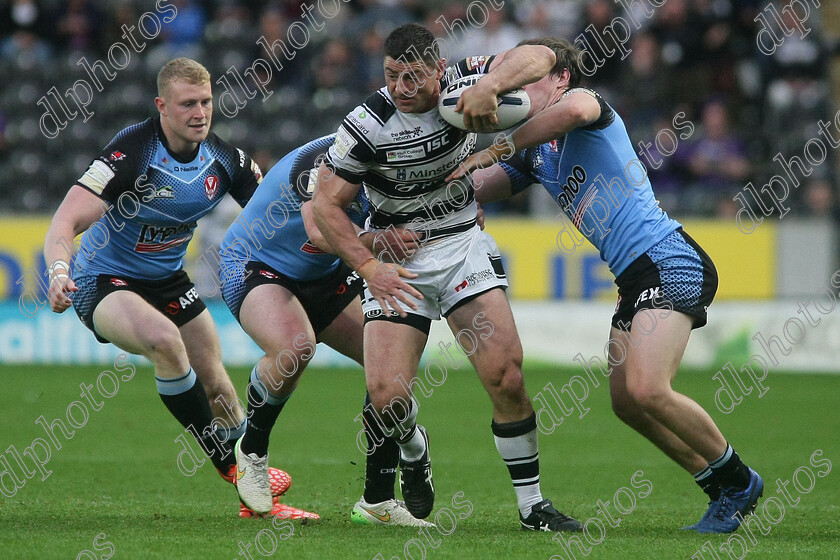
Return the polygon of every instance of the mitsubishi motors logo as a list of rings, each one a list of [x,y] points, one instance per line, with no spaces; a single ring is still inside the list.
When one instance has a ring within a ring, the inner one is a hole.
[[[219,183],[218,177],[214,175],[210,175],[204,180],[205,191],[206,195],[209,200],[212,200],[218,191]]]

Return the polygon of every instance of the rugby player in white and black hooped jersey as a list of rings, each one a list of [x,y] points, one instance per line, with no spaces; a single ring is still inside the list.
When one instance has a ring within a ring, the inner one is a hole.
[[[462,74],[485,74],[458,101],[467,125],[475,131],[490,131],[496,121],[497,95],[544,77],[554,64],[554,53],[542,46],[519,47],[492,57],[474,56],[447,70],[433,35],[420,25],[410,24],[395,29],[385,41],[384,68],[387,86],[370,96],[346,117],[320,171],[313,207],[316,222],[326,240],[366,281],[363,308],[366,318],[364,339],[366,380],[373,405],[397,439],[400,447],[400,484],[408,510],[417,518],[426,518],[433,508],[434,491],[426,430],[416,424],[417,409],[410,392],[432,321],[445,317],[474,366],[493,403],[492,429],[498,450],[509,470],[517,497],[521,526],[534,530],[581,530],[581,524],[557,511],[540,493],[536,418],[521,373],[522,350],[506,294],[507,282],[495,241],[475,224],[476,206],[471,183],[449,186],[443,179],[472,152],[475,136],[446,124],[437,111],[438,97],[449,80]],[[423,238],[423,245],[401,265],[382,253],[378,258],[358,240],[344,209],[364,184],[371,208],[368,230],[398,227],[415,229]],[[401,421],[393,409],[404,409]]]
[[[191,59],[177,58],[164,65],[158,76],[157,117],[129,127],[116,135],[67,194],[53,218],[45,238],[44,253],[50,276],[49,299],[52,311],[62,313],[72,304],[85,326],[103,343],[111,342],[123,350],[146,357],[154,364],[157,388],[163,402],[176,419],[198,439],[225,480],[235,483],[235,458],[230,446],[245,432],[245,416],[238,406],[236,391],[222,363],[220,342],[213,320],[181,265],[197,221],[229,194],[243,207],[257,187],[262,174],[248,155],[210,133],[213,104],[210,75],[202,65]],[[277,496],[289,488],[289,475],[272,468],[272,494]],[[78,254],[73,255],[72,240],[84,231]]]

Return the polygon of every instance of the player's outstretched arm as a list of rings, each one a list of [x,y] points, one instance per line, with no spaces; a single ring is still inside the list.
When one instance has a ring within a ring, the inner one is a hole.
[[[407,315],[400,303],[413,309],[417,308],[416,304],[405,296],[406,292],[417,299],[422,299],[422,295],[414,288],[406,283],[402,278],[415,278],[416,274],[410,273],[401,266],[391,263],[379,262],[370,250],[357,236],[353,223],[346,214],[344,209],[356,196],[361,185],[347,182],[322,164],[318,171],[318,185],[312,200],[312,207],[314,222],[326,242],[349,266],[357,271],[365,280],[372,294],[387,314],[389,306],[402,316]]]
[[[456,111],[462,111],[467,128],[479,132],[492,132],[498,121],[496,115],[498,95],[537,81],[547,75],[555,63],[556,57],[552,50],[542,45],[522,45],[496,55],[489,68],[489,72],[485,75],[472,87],[463,92],[456,107]]]
[[[53,217],[44,242],[44,257],[49,273],[49,300],[51,308],[54,312],[61,313],[72,305],[68,293],[78,291],[70,275],[70,262],[73,256],[72,249],[75,237],[86,230],[94,223],[101,218],[107,207],[97,196],[80,186],[74,185],[68,192],[65,198]]]
[[[491,146],[470,156],[445,179],[451,181],[459,179],[478,169],[486,169],[508,159],[519,150],[539,145],[561,137],[575,129],[595,122],[601,116],[601,107],[596,98],[585,90],[571,92],[556,103],[534,115],[511,135],[497,137]]]
[[[514,132],[510,139],[515,150],[520,150],[539,145],[561,137],[577,128],[589,125],[597,120],[601,115],[601,105],[592,93],[584,89],[570,91],[557,102],[536,114]]]

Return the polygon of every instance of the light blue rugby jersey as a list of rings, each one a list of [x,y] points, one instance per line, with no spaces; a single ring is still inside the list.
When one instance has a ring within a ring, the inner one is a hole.
[[[682,225],[669,217],[659,206],[644,168],[635,153],[623,122],[616,112],[594,91],[582,87],[570,91],[584,91],[594,96],[601,105],[601,116],[593,124],[573,130],[561,138],[518,152],[500,165],[510,177],[514,195],[536,181],[541,183],[584,236],[596,247],[614,275],[618,276],[637,258]]]
[[[94,161],[77,183],[109,204],[110,210],[83,234],[79,251],[73,262],[73,277],[112,274],[147,280],[164,279],[181,269],[182,261],[199,219],[212,210],[228,192],[243,206],[257,187],[262,174],[248,155],[210,133],[190,158],[180,160],[170,152],[158,117],[129,127],[119,132]]]
[[[333,143],[335,135],[331,134],[312,141],[292,151],[271,168],[246,206],[228,230],[221,244],[220,251],[228,266],[243,267],[248,261],[258,261],[264,263],[292,279],[303,281],[313,280],[324,277],[339,266],[339,258],[335,255],[325,253],[312,244],[305,230],[300,208],[303,202],[312,198],[308,188],[312,172],[319,166],[326,152]],[[362,188],[346,212],[353,222],[362,227],[370,209]]]

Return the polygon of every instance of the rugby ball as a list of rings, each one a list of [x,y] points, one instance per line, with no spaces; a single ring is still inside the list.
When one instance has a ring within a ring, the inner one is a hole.
[[[524,89],[517,89],[498,95],[498,109],[497,113],[498,123],[494,130],[505,130],[515,125],[527,117],[531,104],[530,98]],[[439,97],[438,106],[440,114],[445,121],[459,129],[466,130],[462,114],[454,111],[459,99],[464,90],[474,85],[483,76],[479,75],[461,77],[444,88]]]

